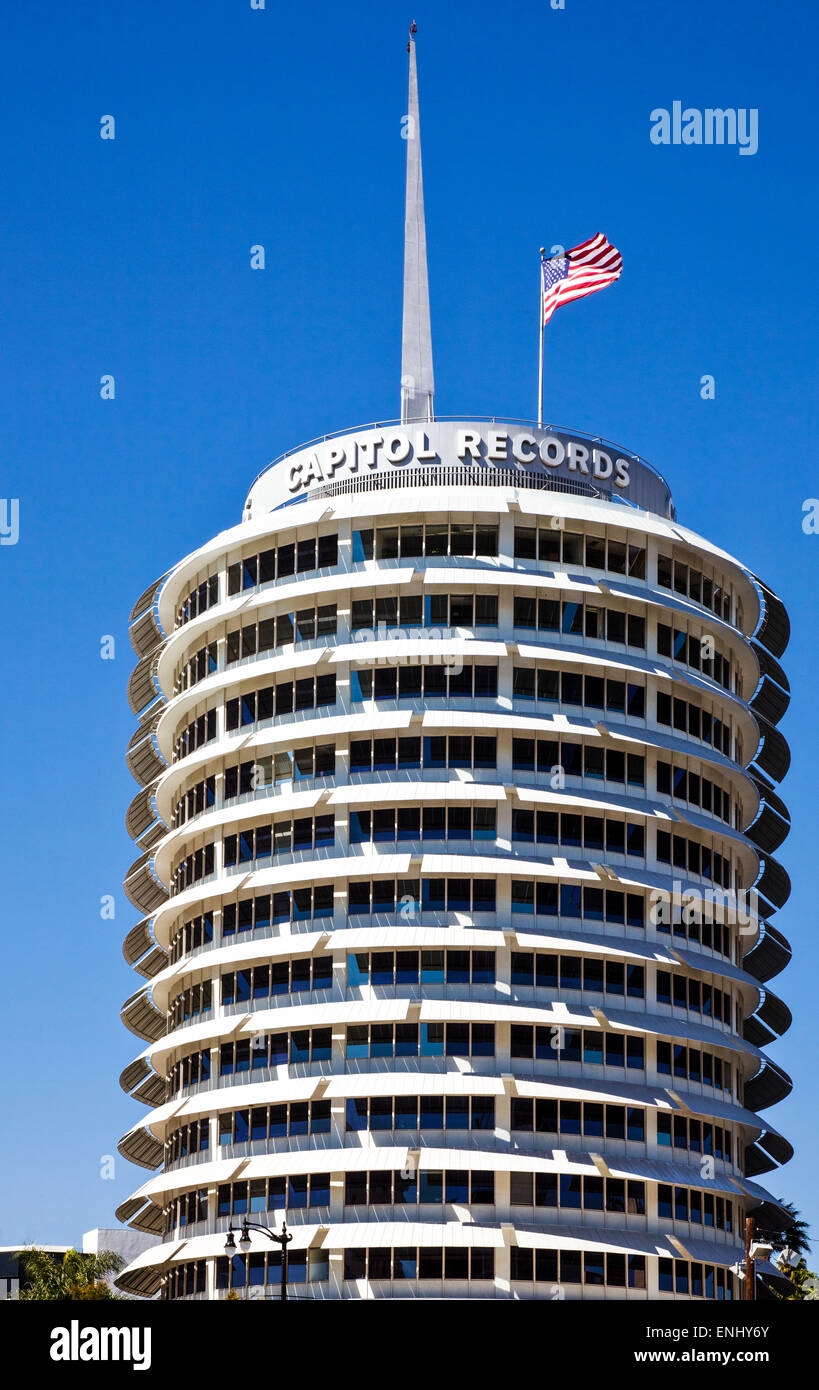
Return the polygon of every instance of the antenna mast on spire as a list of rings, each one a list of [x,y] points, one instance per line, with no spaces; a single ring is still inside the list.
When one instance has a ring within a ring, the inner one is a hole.
[[[416,25],[413,20],[408,44],[409,62],[409,104],[404,133],[407,144],[402,346],[401,403],[401,422],[432,420],[434,388],[422,171],[415,37]]]

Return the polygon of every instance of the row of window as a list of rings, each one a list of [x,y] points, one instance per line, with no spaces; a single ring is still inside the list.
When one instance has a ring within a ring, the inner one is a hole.
[[[246,899],[224,905],[222,937],[248,931],[268,929],[272,924],[319,919],[333,914],[333,886],[329,884]],[[593,888],[575,889],[573,885],[563,885],[568,890],[559,906],[563,916],[625,925],[628,911],[628,925],[643,926],[644,901],[640,895]],[[418,906],[419,880],[386,880],[364,885],[366,906],[357,905],[356,911],[395,912],[397,899],[400,912]],[[726,924],[706,922],[673,923],[673,935],[710,948],[730,959],[730,933]],[[559,916],[555,885],[514,882],[513,899],[514,911],[534,912],[536,904],[538,915]],[[213,939],[212,914],[204,914],[183,925],[171,942],[172,964]],[[444,969],[439,952],[425,952],[422,957],[421,982],[440,983]],[[367,983],[369,953],[355,953],[348,966],[348,982]],[[410,953],[401,952],[400,972],[397,962],[395,978],[398,983],[415,983]],[[472,983],[490,983],[488,962],[476,968],[475,957],[488,958],[492,952],[472,952]],[[516,983],[527,984],[534,979],[523,959],[529,953],[515,953],[520,961]],[[539,953],[536,983],[548,980],[550,968],[543,953]],[[629,988],[635,988],[639,967],[629,967]],[[589,981],[597,978],[593,961],[585,961]],[[658,932],[672,935],[672,924],[658,922]],[[392,966],[385,963],[379,971],[392,972]],[[355,884],[350,887],[358,892],[363,885]],[[385,962],[392,953],[381,953]],[[567,967],[566,978],[570,977],[572,967]],[[614,972],[605,979],[616,980]],[[661,1002],[676,1002],[676,997]]]
[[[566,566],[576,565],[644,579],[646,575],[646,554],[644,546],[630,543],[624,532],[621,538],[598,536],[568,531],[561,527],[531,526],[514,527],[514,555],[516,559],[536,559],[546,563]]]
[[[569,776],[610,781],[633,786],[645,787],[645,756],[563,739],[521,738],[513,737],[513,770],[534,771],[551,776],[554,785],[562,786],[564,778]]]
[[[732,1201],[711,1193],[685,1187],[658,1184],[658,1218],[668,1220],[681,1221],[732,1232],[734,1228],[734,1209]]]
[[[512,1097],[510,1127],[513,1132],[523,1131],[530,1133],[645,1142],[646,1128],[646,1111],[638,1107],[583,1101]],[[671,1115],[659,1112],[657,1116],[658,1145],[666,1147],[672,1146],[715,1157],[728,1163],[732,1162],[732,1137],[729,1129],[681,1115]]]
[[[335,673],[316,676],[308,676],[292,681],[286,681],[248,692],[238,698],[232,698],[226,702],[226,731],[228,732],[297,711],[334,705],[336,701],[336,677]]]
[[[354,952],[347,957],[347,987],[395,987],[440,984],[491,985],[495,983],[495,951],[442,949]],[[555,991],[587,991],[640,999],[645,998],[645,970],[643,965],[548,952],[511,952],[511,985],[518,988],[545,988]],[[261,964],[221,973],[221,1003],[228,1005],[296,993],[331,990],[334,964],[330,955],[313,955]],[[661,970],[657,972],[656,1002],[690,1010],[730,1025],[732,1017],[731,994],[705,982]],[[212,984],[207,980],[189,987],[175,998],[170,1007],[170,1028],[174,1028],[212,1007]]]
[[[495,1024],[433,1021],[424,1024],[394,1023],[350,1025],[346,1031],[346,1058],[367,1059],[430,1056],[483,1057],[495,1056]],[[579,1063],[642,1071],[646,1067],[644,1038],[600,1029],[569,1028],[562,1025],[511,1025],[511,1057],[516,1060],[546,1060],[556,1063]],[[223,1043],[220,1047],[219,1075],[226,1076],[278,1066],[332,1060],[332,1030],[328,1027],[258,1035],[254,1038]],[[705,1050],[657,1040],[657,1072],[732,1093],[732,1066]],[[171,1068],[168,1080],[172,1091],[210,1078],[210,1053],[203,1051],[185,1056]]]
[[[623,714],[642,719],[646,716],[645,685],[609,677],[585,675],[573,672],[560,671],[552,667],[514,666],[513,671],[513,699],[530,700],[555,704],[580,706]]]
[[[228,568],[228,595],[232,596],[273,580],[326,568],[335,567],[338,563],[338,534],[316,536],[268,548],[263,552],[247,556],[241,561],[231,564]]]
[[[490,1096],[449,1096],[433,1095],[369,1096],[347,1098],[345,1110],[346,1132],[378,1132],[495,1130],[495,1098]],[[512,1132],[645,1143],[646,1111],[640,1107],[598,1102],[516,1097],[511,1098],[510,1128]],[[328,1099],[251,1107],[219,1114],[219,1146],[331,1133],[331,1104]],[[729,1128],[683,1115],[657,1113],[657,1143],[732,1163],[732,1136]],[[203,1118],[180,1126],[170,1133],[165,1144],[165,1162],[172,1162],[209,1149],[209,1119]]]
[[[379,666],[374,669],[352,670],[350,674],[350,701],[354,703],[372,699],[379,700],[393,699],[496,698],[498,693],[498,665],[469,664],[457,665],[430,665]]]
[[[556,846],[561,845],[565,848],[645,858],[645,826],[643,822],[633,823],[611,816],[595,816],[556,811],[512,808],[512,845],[521,843]]]
[[[222,1043],[219,1050],[219,1076],[226,1076],[273,1067],[330,1060],[332,1055],[332,1028],[322,1027],[267,1034],[258,1034],[252,1038]]]
[[[644,650],[646,646],[646,623],[644,617],[629,613],[622,609],[591,604],[581,600],[564,601],[543,597],[514,597],[513,620],[514,628],[580,636],[595,640],[604,640],[610,644],[622,645]]]
[[[716,648],[711,635],[695,636],[660,622],[657,628],[657,647],[658,655],[671,658],[711,677],[728,691],[733,690],[731,661]],[[736,672],[736,692],[741,696],[741,673]]]
[[[214,843],[210,843],[192,852],[183,859],[177,863],[171,875],[170,886],[171,895],[176,895],[214,872]]]
[[[350,740],[349,766],[351,773],[428,768],[474,769],[495,768],[497,764],[497,740],[495,736],[444,735],[423,737],[381,737]]]
[[[458,627],[473,628],[498,626],[498,595],[485,593],[443,593],[439,594],[363,597],[351,601],[351,630],[379,633],[399,628],[403,630],[439,627]]]
[[[512,1246],[510,1251],[511,1263],[510,1273],[512,1281],[547,1283],[555,1286],[565,1284],[606,1285],[612,1287],[646,1289],[646,1256],[598,1252],[589,1253],[573,1250],[532,1249],[525,1247]],[[709,1267],[713,1281],[714,1267]]]
[[[432,523],[414,523],[405,525],[356,530],[353,533],[353,563],[375,559],[414,559],[422,557],[479,557],[483,556],[498,557],[498,526],[491,524],[447,521]]]
[[[706,575],[699,568],[673,560],[669,555],[659,554],[657,561],[657,582],[659,586],[664,587],[707,607],[726,622],[731,622],[731,592]],[[738,616],[737,625],[741,625],[741,617]]]
[[[216,1291],[238,1290],[248,1287],[271,1285],[277,1296],[280,1288],[282,1257],[279,1252],[273,1250],[218,1257],[216,1261]],[[329,1281],[329,1253],[322,1249],[289,1251],[287,1258],[287,1285]]]
[[[216,799],[215,782],[215,775],[210,775],[190,787],[177,801],[172,812],[171,823],[171,828],[178,828],[194,816],[214,807]]]
[[[385,1096],[349,1098],[346,1103],[346,1132],[375,1132],[437,1130],[495,1130],[495,1101],[493,1097],[475,1096],[448,1096],[434,1095]]]
[[[490,524],[452,523],[417,524],[379,529],[376,543],[374,530],[355,531],[353,558],[356,562],[369,559],[416,558],[423,556],[498,556],[498,527]],[[514,527],[514,554],[516,559],[536,559],[549,564],[578,565],[642,579],[646,576],[646,553],[643,545],[629,543],[624,534],[622,539],[569,532],[558,527]],[[338,535],[327,535],[271,548],[228,567],[228,592],[232,595],[275,579],[338,565]],[[660,553],[657,563],[657,584],[702,604],[727,622],[731,621],[731,592],[693,566]],[[218,575],[212,575],[188,592],[177,609],[176,622],[178,627],[218,603]]]
[[[190,688],[218,670],[218,651],[217,642],[213,641],[195,652],[181,667],[177,672],[174,682],[174,695]]]
[[[732,1068],[730,1064],[704,1050],[678,1043],[671,1043],[658,1040],[656,1065],[659,1074],[708,1085],[732,1094]]]
[[[727,757],[731,758],[731,727],[698,705],[658,690],[657,695],[657,723],[690,735],[710,745]],[[735,762],[742,764],[742,752],[740,740],[736,739]]]
[[[496,840],[496,806],[445,805],[428,805],[423,807],[402,806],[349,812],[349,841],[350,845],[410,841],[451,841]]]
[[[510,1127],[515,1132],[558,1134],[645,1142],[645,1110],[637,1107],[589,1102],[512,1097]]]
[[[182,1159],[200,1152],[206,1152],[210,1149],[209,1136],[210,1125],[209,1119],[205,1117],[177,1127],[168,1134],[164,1146],[164,1160],[166,1164]]]
[[[657,907],[651,909],[656,922],[656,928],[658,933],[674,936],[711,949],[728,959],[732,959],[731,937],[729,925],[721,922],[709,920],[707,913],[690,912],[691,921],[681,921],[679,911],[674,908],[674,915],[679,918],[673,922],[669,920],[672,914],[670,907],[667,915]]]
[[[684,767],[661,760],[657,761],[657,791],[701,808],[731,825],[731,799],[729,793],[705,777],[689,771]]]
[[[497,737],[450,736],[383,738],[350,741],[350,773],[403,769],[440,768],[467,769],[496,767]],[[332,743],[306,745],[292,750],[285,750],[228,766],[224,775],[224,802],[285,782],[334,776],[336,769],[336,745]],[[215,805],[215,775],[210,775],[190,787],[177,801],[172,814],[172,827],[177,828],[190,819]]]
[[[641,928],[645,927],[645,897],[639,893],[625,893],[620,890],[551,882],[513,879],[511,886],[511,909],[513,913],[559,918],[594,921]]]
[[[511,1029],[511,1058],[518,1060],[548,1060],[560,1063],[579,1063],[637,1070],[645,1070],[645,1043],[643,1037],[597,1029],[587,1029],[557,1025],[534,1025],[512,1024]],[[682,1044],[673,1044],[659,1040],[656,1044],[656,1066],[659,1074],[666,1074],[717,1088],[732,1094],[732,1066],[708,1051]]]
[[[189,1261],[173,1266],[165,1277],[160,1297],[164,1300],[173,1300],[207,1292],[207,1261],[202,1259],[197,1261]]]
[[[369,1279],[374,1280],[414,1280],[418,1279],[489,1280],[494,1279],[494,1250],[490,1247],[431,1249],[425,1248],[387,1248],[346,1250],[344,1254],[344,1279],[354,1280],[367,1278],[367,1257],[369,1253]],[[276,1252],[259,1251],[248,1254],[218,1257],[216,1263],[216,1287],[218,1291],[269,1285],[279,1292],[282,1256]],[[289,1252],[287,1262],[287,1285],[321,1282],[329,1279],[329,1255],[324,1249]],[[178,1298],[205,1291],[206,1285],[206,1261],[196,1261],[176,1266],[169,1276],[163,1292],[164,1298]]]
[[[328,1099],[283,1104],[259,1106],[222,1113],[219,1117],[219,1146],[225,1146],[281,1138],[289,1138],[329,1133],[331,1128],[331,1104]]]
[[[493,1280],[495,1272],[495,1253],[493,1248],[473,1246],[432,1249],[427,1247],[383,1248],[351,1248],[344,1251],[344,1279],[349,1281],[362,1280],[440,1280],[444,1279],[469,1280]]]
[[[657,970],[656,991],[657,1002],[693,1011],[730,1025],[732,1018],[732,1001],[729,993],[707,983],[675,973]]]
[[[348,1059],[368,1059],[416,1056],[491,1057],[495,1056],[495,1024],[455,1022],[420,1023],[371,1023],[347,1026],[345,1054]]]
[[[302,922],[333,916],[333,885],[328,883],[258,895],[238,902],[224,904],[222,921],[222,937],[229,937],[246,931],[261,930],[289,922]]]
[[[348,1281],[409,1280],[494,1280],[495,1249],[475,1246],[437,1249],[427,1247],[377,1248],[350,1248],[344,1251],[343,1278]],[[646,1289],[646,1259],[643,1255],[539,1249],[511,1246],[511,1279],[516,1282]],[[681,1259],[659,1258],[659,1292],[723,1301],[733,1299],[731,1276],[724,1267]],[[216,1287],[217,1291],[280,1284],[282,1258],[280,1252],[262,1251],[216,1259]],[[163,1286],[162,1299],[177,1299],[207,1292],[207,1260],[187,1261],[172,1267]],[[288,1254],[287,1285],[329,1280],[329,1253],[321,1250],[298,1250]]]
[[[736,875],[730,859],[696,840],[658,829],[656,833],[656,856],[659,862],[668,864],[716,883],[726,889],[735,885]]]
[[[200,914],[181,925],[171,938],[170,945],[170,961],[173,965],[184,956],[211,942],[213,938],[213,916],[211,912]]]
[[[212,1005],[212,983],[209,979],[189,987],[176,996],[171,1003],[168,1014],[168,1032],[178,1027],[183,1023],[211,1009]]]
[[[497,698],[498,689],[497,666],[464,664],[460,670],[443,665],[385,667],[351,672],[351,700],[430,698]],[[638,718],[646,718],[645,685],[541,667],[514,667],[513,672],[513,695],[517,699],[601,709]],[[300,710],[326,707],[336,703],[336,674],[303,677],[252,691],[226,701],[226,728],[229,732]],[[690,734],[731,756],[731,728],[701,707],[659,691],[657,695],[657,722]],[[174,761],[182,758],[216,737],[216,711],[212,710],[189,723],[174,743]]]
[[[219,602],[219,576],[214,574],[189,591],[177,609],[175,626],[179,627],[204,612]]]
[[[332,986],[333,962],[331,955],[316,955],[251,966],[234,971],[223,972],[221,976],[221,1001],[223,1005],[230,1005],[287,994],[330,990]]]
[[[512,903],[514,912],[641,927],[645,927],[645,901],[643,895],[618,890],[513,880]],[[333,884],[320,884],[309,887],[263,894],[223,906],[222,937],[228,937],[247,931],[270,929],[271,925],[325,918],[333,914]],[[374,912],[414,916],[420,906],[420,881],[416,879],[389,879],[352,883],[349,887],[348,910],[351,915]],[[700,920],[700,914],[691,913],[692,920],[670,922],[657,914],[657,931],[707,947],[731,959],[730,929],[725,923]],[[172,963],[213,940],[213,913],[203,913],[188,921],[173,936],[170,950]],[[479,886],[476,901],[484,901],[484,889]],[[437,891],[438,910],[442,910],[440,886]],[[444,880],[431,880],[440,885]]]
[[[444,1170],[413,1169],[400,1171],[349,1172],[345,1174],[344,1206],[364,1206],[434,1204],[453,1203],[479,1205],[495,1205],[495,1175],[492,1171]]]
[[[224,864],[226,868],[268,859],[280,853],[291,853],[332,846],[334,842],[335,824],[334,813],[321,816],[288,819],[257,827],[251,827],[224,837]]]
[[[695,1119],[684,1115],[659,1112],[657,1116],[657,1143],[662,1147],[671,1147],[685,1149],[695,1153],[711,1155],[728,1163],[732,1163],[732,1135],[728,1128]]]
[[[335,637],[337,632],[337,604],[306,607],[305,608],[254,621],[228,632],[226,638],[226,665],[230,666],[241,660],[297,643],[324,637]],[[174,694],[190,688],[218,669],[218,644],[214,640],[194,653],[178,670],[174,684]]]
[[[405,807],[350,813],[350,844],[428,840],[493,840],[495,835],[495,808],[474,807]],[[638,857],[645,857],[645,834],[643,825],[632,825],[607,817],[586,817],[565,813],[514,810],[513,840],[531,843],[542,843]],[[224,838],[224,868],[258,864],[279,855],[306,851],[334,845],[334,817],[333,813],[313,818],[302,817],[244,830]],[[485,879],[423,879],[420,900],[406,886],[400,904],[408,916],[420,911],[495,912],[496,881]],[[512,880],[512,910],[547,915],[603,917],[602,891],[578,886]],[[657,830],[657,859],[730,889],[736,877],[730,860],[699,842]],[[349,911],[351,915],[394,910],[395,901],[391,881],[354,882],[349,885]],[[210,842],[179,861],[171,875],[171,895],[176,895],[214,872],[214,845]],[[641,897],[629,894],[641,904],[639,923],[629,916],[628,925],[644,925]],[[590,894],[588,909],[580,907],[582,891]]]
[[[646,1215],[645,1182],[576,1174],[511,1172],[510,1177],[510,1205],[515,1206],[529,1206],[585,1210],[636,1215]]]
[[[529,988],[534,987],[555,990],[584,990],[632,998],[645,998],[645,970],[643,966],[598,958],[543,952],[513,952],[511,956],[511,982],[513,987]]]
[[[187,1225],[207,1220],[208,1212],[208,1194],[206,1189],[198,1189],[182,1194],[177,1198],[172,1200],[164,1210],[164,1226],[166,1235],[176,1228],[184,1229]]]
[[[587,1029],[554,1025],[526,1025],[512,1024],[510,1032],[510,1056],[516,1060],[546,1060],[558,1063],[579,1063],[643,1071],[645,1067],[645,1041],[643,1037],[600,1029]]]
[[[658,1261],[658,1275],[659,1291],[720,1300],[733,1298],[732,1284],[729,1271],[722,1267],[679,1259],[661,1258]]]
[[[335,745],[331,743],[309,744],[291,751],[283,750],[271,755],[240,763],[226,768],[224,796],[226,802],[255,790],[272,786],[281,782],[331,776],[335,775]]]
[[[355,844],[427,840],[494,840],[496,836],[496,807],[464,806],[391,807],[350,813],[349,842]],[[616,819],[555,812],[512,809],[512,842],[547,844],[645,858],[645,826]],[[274,855],[334,845],[334,814],[312,818],[302,817],[248,829],[224,838],[224,863],[226,868],[270,858]],[[731,862],[697,842],[674,836],[674,864],[729,887]],[[212,843],[181,860],[172,876],[172,893],[176,893],[213,871],[213,847]],[[658,831],[657,857],[670,864],[671,839],[667,832]],[[423,904],[434,911],[435,880],[428,880],[430,901]],[[682,847],[687,845],[687,856],[681,863]]]
[[[494,879],[381,879],[350,882],[348,890],[348,916],[388,913],[411,919],[420,911],[496,912],[496,884]],[[511,886],[512,912],[557,918],[582,919],[643,928],[645,924],[645,899],[642,894],[570,884],[514,879]]]
[[[356,916],[396,912],[396,903],[399,915],[407,919],[414,919],[419,911],[443,912],[492,913],[496,912],[496,883],[494,879],[442,878],[396,879],[350,881],[348,889],[348,915]]]
[[[288,1177],[272,1177],[219,1185],[217,1192],[217,1216],[242,1216],[284,1209],[288,1210],[330,1206],[330,1173],[299,1174]]]
[[[347,957],[347,987],[422,985],[440,984],[491,985],[495,983],[495,951],[489,950],[438,949],[361,952],[349,953]]]
[[[337,605],[333,603],[325,605],[313,605],[294,611],[279,613],[270,618],[255,620],[227,633],[226,644],[226,660],[228,665],[252,656],[297,643],[324,637],[335,637],[337,633]]]
[[[350,744],[350,773],[429,768],[476,769],[497,767],[497,738],[485,736],[453,735],[352,740]],[[639,786],[645,786],[645,757],[568,740],[513,738],[513,743],[513,770],[531,770],[553,775],[586,777]],[[336,775],[336,748],[333,742],[280,751],[225,768],[224,802],[281,783]],[[657,792],[691,803],[731,824],[731,797],[712,780],[660,759],[657,764]],[[172,816],[173,829],[215,805],[215,775],[210,775],[189,788],[177,801]]]
[[[268,788],[279,782],[299,781],[309,778],[333,776],[335,772],[335,744],[310,744],[292,751],[287,750],[228,766],[224,774],[224,804],[257,790]],[[213,807],[216,801],[215,776],[210,775],[190,787],[177,801],[172,812],[171,826],[176,829],[195,816]]]
[[[210,1079],[211,1071],[211,1058],[209,1050],[204,1049],[187,1055],[178,1060],[170,1069],[166,1077],[166,1089],[168,1099],[175,1092],[194,1084],[203,1083]]]
[[[177,761],[187,756],[216,738],[216,709],[211,709],[191,721],[180,733],[174,743],[173,752],[173,760]]]

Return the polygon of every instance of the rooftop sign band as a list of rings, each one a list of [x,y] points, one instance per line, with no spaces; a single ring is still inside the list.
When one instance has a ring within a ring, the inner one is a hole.
[[[518,473],[522,475],[554,476],[586,481],[606,496],[618,496],[642,508],[667,517],[672,506],[669,490],[657,474],[634,456],[619,452],[615,446],[561,431],[532,427],[473,424],[466,422],[431,422],[362,430],[325,440],[287,455],[258,479],[248,499],[248,509],[254,516],[309,493],[311,489],[338,481],[396,472],[410,465],[422,465],[432,472],[437,464]]]

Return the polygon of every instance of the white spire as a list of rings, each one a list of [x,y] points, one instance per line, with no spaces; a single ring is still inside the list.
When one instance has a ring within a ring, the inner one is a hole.
[[[434,387],[422,173],[416,55],[414,36],[416,25],[412,24],[409,43],[409,104],[405,132],[407,151],[401,393],[401,421],[432,420]]]

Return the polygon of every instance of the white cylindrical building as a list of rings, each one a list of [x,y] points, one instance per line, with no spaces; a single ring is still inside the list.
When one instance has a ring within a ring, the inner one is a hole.
[[[792,1152],[764,1115],[791,1085],[763,1048],[789,1025],[789,1011],[766,984],[789,960],[789,945],[769,920],[790,890],[775,853],[789,826],[776,786],[790,758],[777,724],[789,702],[781,658],[789,629],[782,602],[745,565],[678,523],[666,482],[642,460],[598,438],[516,422],[466,420],[392,424],[325,439],[281,458],[253,483],[241,521],[186,558],[143,594],[131,614],[137,664],[128,691],[139,722],[127,758],[140,787],[127,816],[140,853],[125,882],[140,919],[126,937],[125,956],[145,979],[122,1013],[145,1045],[121,1081],[148,1109],[120,1143],[122,1154],[153,1172],[118,1216],[163,1238],[118,1277],[123,1291],[174,1299],[278,1294],[279,1248],[256,1231],[248,1245],[225,1251],[229,1225],[289,1226],[289,1293],[318,1298],[646,1298],[736,1298],[745,1216],[774,1201],[755,1180]]]

